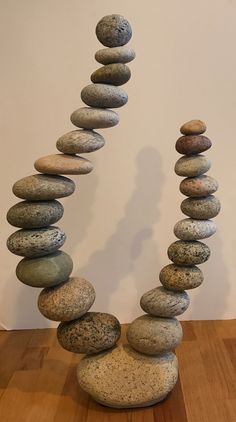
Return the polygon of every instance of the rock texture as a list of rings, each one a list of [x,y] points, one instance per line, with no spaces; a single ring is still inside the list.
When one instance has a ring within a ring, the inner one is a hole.
[[[205,173],[209,170],[211,166],[211,162],[205,156],[201,155],[191,155],[193,156],[188,156],[182,157],[176,162],[175,167],[175,173],[180,176],[188,177],[192,177],[199,176]]]
[[[202,284],[204,278],[202,271],[198,267],[194,266],[181,266],[170,264],[162,268],[159,277],[160,281],[165,288],[175,291],[181,291],[191,289],[198,287]]]
[[[122,88],[112,85],[98,83],[96,84],[91,84],[83,88],[81,92],[81,98],[83,102],[87,105],[91,107],[106,108],[117,108],[122,106],[126,104],[128,100],[128,96],[126,92]]]
[[[192,120],[188,122],[187,122],[181,126],[180,131],[182,134],[187,135],[199,135],[205,132],[206,130],[206,125],[203,121],[199,120]]]
[[[71,121],[75,126],[86,129],[108,128],[117,125],[119,122],[119,117],[117,113],[109,109],[97,108],[82,107],[72,113],[71,117]]]
[[[178,265],[191,265],[189,266],[201,264],[205,262],[209,259],[210,255],[210,251],[209,247],[205,244],[201,242],[197,241],[184,241],[180,240],[171,244],[168,249],[168,256],[171,261]]]
[[[68,155],[62,154],[53,154],[37,159],[34,165],[35,169],[41,173],[54,174],[66,174],[73,175],[73,174],[77,175],[90,173],[92,171],[93,167],[92,163],[88,160],[84,158],[77,156]]]
[[[131,72],[129,68],[129,67],[122,63],[113,63],[104,66],[98,69],[92,73],[91,77],[91,81],[94,83],[107,84],[111,84],[115,86],[119,86],[124,84],[128,82],[131,76]]]
[[[98,50],[95,54],[95,59],[100,63],[106,65],[110,64],[123,63],[123,64],[131,62],[135,57],[136,56],[135,52],[132,48],[124,46],[120,47],[107,48]]]
[[[98,23],[96,27],[96,34],[98,39],[104,46],[111,47],[115,47],[122,46],[128,43],[132,36],[132,30],[130,25],[126,18],[120,15],[116,14],[111,14],[113,15],[108,15],[103,17]]]
[[[176,237],[182,240],[187,240],[191,241],[196,240],[207,238],[213,235],[216,231],[216,226],[214,222],[210,220],[200,220],[188,218],[178,221],[174,227],[174,233]]]
[[[180,192],[185,195],[187,196],[194,197],[205,197],[212,194],[213,193],[218,189],[218,182],[210,176],[202,175],[203,176],[187,178],[183,180],[180,184]]]
[[[56,175],[58,176],[38,174],[25,177],[17,181],[13,186],[13,192],[17,197],[31,201],[40,200],[51,200],[68,196],[72,194],[75,189],[75,185],[73,181],[65,177]]]
[[[176,143],[176,150],[181,154],[187,154],[185,155],[192,154],[198,154],[207,150],[211,147],[212,144],[209,138],[199,135],[189,135],[187,136],[183,136],[178,139]]]
[[[92,130],[74,130],[64,135],[59,138],[56,144],[57,149],[61,152],[65,154],[71,154],[90,153],[96,151],[104,146],[105,142],[103,136]]]
[[[181,314],[185,312],[189,306],[190,300],[187,293],[183,291],[178,293],[168,290],[163,287],[157,287],[147,292],[141,297],[140,304],[141,308],[147,313],[154,316],[163,317],[173,317]]]
[[[192,218],[202,220],[213,218],[217,216],[220,211],[221,205],[220,206],[220,201],[213,195],[209,195],[209,196],[201,198],[187,198],[181,202],[181,211],[186,215]]]

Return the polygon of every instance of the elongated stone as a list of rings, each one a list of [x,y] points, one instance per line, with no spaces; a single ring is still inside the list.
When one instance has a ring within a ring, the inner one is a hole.
[[[99,84],[91,84],[83,88],[81,92],[81,98],[83,102],[87,105],[91,107],[106,108],[115,108],[120,107],[126,104],[128,100],[128,96],[126,92],[121,88],[116,86],[97,83]]]
[[[206,125],[203,121],[199,120],[191,120],[182,125],[180,129],[180,132],[185,135],[199,135],[205,132],[206,130]]]
[[[187,136],[183,136],[178,139],[175,146],[177,151],[181,154],[189,155],[190,154],[198,154],[207,150],[211,147],[212,144],[209,138],[206,137],[201,135],[189,135]]]
[[[215,196],[211,195],[203,198],[187,198],[181,202],[181,209],[184,214],[192,218],[199,219],[208,219],[213,218],[217,216],[219,212],[221,207],[220,202]]]
[[[205,156],[201,155],[195,155],[193,156],[188,156],[182,157],[176,162],[175,167],[175,173],[180,176],[189,177],[199,176],[205,173],[209,170],[211,166],[211,162]]]
[[[60,344],[63,348],[74,353],[81,353],[90,354],[97,353],[110,348],[114,346],[119,338],[121,333],[121,329],[120,324],[116,317],[107,313],[89,312],[80,318],[69,322],[63,322],[58,326],[57,333],[57,337]]]
[[[92,171],[93,167],[92,163],[88,160],[82,157],[63,154],[54,154],[45,156],[38,159],[34,164],[35,169],[41,173],[54,174],[67,174],[71,175],[75,174],[77,175],[90,173]]]
[[[37,174],[25,177],[17,181],[13,186],[13,192],[17,197],[31,201],[38,200],[51,200],[68,196],[72,194],[75,189],[75,185],[73,181],[65,177],[61,176],[52,176],[40,174]]]
[[[198,267],[194,266],[188,267],[190,266],[178,266],[173,264],[169,264],[162,269],[159,275],[160,281],[165,288],[176,291],[182,291],[195,288],[201,285],[204,279],[202,271]]]
[[[177,265],[191,266],[201,264],[208,260],[210,256],[210,251],[209,247],[205,244],[201,242],[197,241],[184,241],[180,240],[171,244],[168,249],[168,255],[169,259]]]
[[[127,339],[130,345],[137,351],[145,354],[152,355],[157,355],[164,352],[169,351],[175,348],[181,342],[182,338],[182,330],[181,325],[176,318],[161,318],[148,315],[142,315],[131,323],[128,328],[127,335]]]
[[[124,45],[128,43],[132,36],[132,30],[130,25],[128,21],[124,16],[117,14],[108,15],[103,17],[98,23],[96,27],[96,34],[98,39],[104,46],[111,47],[115,47]]]
[[[120,47],[117,47],[100,49],[95,53],[95,57],[96,61],[102,64],[106,65],[116,63],[128,63],[134,60],[135,56],[136,56],[135,52],[132,48],[124,46]]]
[[[83,107],[78,109],[72,113],[71,117],[71,121],[75,126],[86,129],[107,128],[115,126],[119,123],[119,117],[117,113],[113,111],[108,109]]]
[[[180,184],[180,192],[185,195],[187,196],[194,197],[204,197],[210,195],[218,190],[218,182],[210,176],[202,175],[203,176],[194,177],[190,178],[190,177],[183,180]]]
[[[56,286],[43,289],[38,298],[38,307],[41,313],[48,319],[58,321],[69,321],[74,320],[82,316],[90,309],[95,299],[95,291],[91,283],[82,278],[76,277],[71,277],[69,280]]]
[[[188,218],[181,220],[175,224],[174,229],[174,233],[176,237],[182,240],[191,241],[207,238],[213,235],[216,231],[216,226],[214,222],[210,220],[200,220]]]
[[[10,224],[17,227],[28,229],[45,227],[55,223],[63,216],[64,209],[61,203],[55,200],[50,201],[39,201],[35,202],[23,201],[16,204],[10,208],[7,214],[7,219]]]
[[[54,226],[50,226],[45,228],[26,230],[26,229],[19,230],[14,233],[8,238],[7,242],[7,246],[10,251],[14,254],[31,258],[47,255],[54,252],[62,246],[66,240],[66,236],[63,230]]]
[[[98,69],[92,73],[91,77],[91,81],[94,83],[110,84],[112,85],[119,86],[124,84],[127,83],[131,76],[131,72],[129,68],[129,67],[124,64],[120,63],[115,63],[107,65],[106,65]]]
[[[16,274],[18,279],[25,284],[34,287],[41,287],[41,288],[54,286],[67,280],[71,273],[73,268],[73,261],[69,255],[62,251],[58,251],[52,254],[37,258],[25,258],[18,263],[16,270]]]
[[[93,152],[103,147],[105,143],[103,136],[96,132],[92,130],[75,130],[66,134],[59,138],[56,144],[57,149],[61,152],[65,154],[73,154],[88,153]]]
[[[141,297],[140,304],[141,308],[146,312],[151,315],[161,317],[173,317],[181,314],[185,312],[189,306],[190,300],[187,293],[183,291],[179,292],[173,292],[168,290],[161,286],[162,287],[157,287],[147,292]]]

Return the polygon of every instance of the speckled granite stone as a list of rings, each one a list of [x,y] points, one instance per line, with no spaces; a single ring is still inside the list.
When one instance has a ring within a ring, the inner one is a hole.
[[[19,198],[33,201],[34,200],[50,200],[65,197],[70,195],[74,192],[75,188],[74,182],[70,179],[62,176],[37,174],[25,177],[17,181],[13,186],[13,193]]]
[[[201,264],[208,260],[210,256],[210,251],[209,247],[205,244],[201,242],[197,241],[184,241],[180,240],[171,244],[168,249],[168,255],[169,259],[177,265],[191,266]]]
[[[175,167],[175,173],[180,176],[188,177],[192,177],[199,176],[205,173],[210,169],[211,165],[211,163],[209,159],[202,155],[195,155],[191,156],[186,156],[182,157],[176,162]]]
[[[117,113],[109,109],[97,108],[82,107],[73,112],[71,116],[71,121],[75,126],[86,129],[90,129],[107,128],[115,126],[119,123],[119,117]]]
[[[157,287],[147,292],[141,297],[140,304],[141,308],[147,313],[151,315],[162,317],[173,317],[181,314],[185,312],[189,306],[190,300],[186,292],[175,292],[168,290],[161,286],[162,287]]]
[[[131,72],[129,68],[129,67],[124,64],[120,63],[111,63],[113,64],[106,65],[102,67],[101,67],[92,73],[91,77],[91,81],[94,83],[111,84],[115,86],[119,86],[124,84],[127,83],[131,76]]]
[[[90,173],[92,171],[93,167],[92,163],[88,160],[82,157],[72,155],[60,154],[54,154],[46,156],[40,158],[35,161],[34,166],[36,170],[42,173],[53,174],[61,174],[78,175]]]
[[[83,102],[87,105],[91,107],[106,108],[117,108],[122,106],[126,104],[128,100],[128,96],[126,92],[121,88],[116,86],[100,83],[95,84],[91,84],[84,87],[81,92],[81,98]]]
[[[177,151],[181,154],[189,155],[190,154],[198,154],[207,150],[211,147],[212,144],[209,138],[199,135],[191,135],[187,136],[183,136],[178,139],[175,146]]]
[[[119,338],[121,333],[121,329],[120,324],[116,317],[107,313],[93,312],[88,312],[80,318],[73,321],[60,323],[57,332],[58,341],[63,348],[74,353],[84,353],[86,354],[97,353],[110,348],[114,346]]]
[[[218,182],[210,176],[203,175],[201,176],[189,178],[184,179],[180,184],[180,192],[185,195],[187,196],[194,197],[204,197],[209,195],[217,191],[218,187]]]
[[[96,151],[104,146],[105,142],[103,136],[96,132],[92,130],[74,130],[64,135],[59,138],[56,144],[57,149],[61,152],[65,154],[73,154],[88,153]]]
[[[85,356],[80,362],[78,366],[77,373],[78,381],[81,388],[92,396],[95,400],[104,405],[117,408],[128,408],[143,407],[152,405],[163,400],[172,389],[176,383],[178,376],[178,364],[176,356],[171,351],[158,356],[148,356],[137,352],[128,345],[121,345],[106,352],[90,356]]]
[[[216,226],[214,222],[210,220],[200,220],[188,218],[187,218],[177,222],[174,227],[174,233],[176,237],[182,240],[187,240],[191,241],[196,240],[207,238],[213,235],[216,231]]]
[[[132,36],[132,29],[129,23],[125,17],[121,15],[117,14],[112,14],[103,17],[98,23],[96,27],[96,34],[98,39],[104,46],[111,47],[116,47],[124,45],[128,43]]]
[[[220,211],[221,205],[220,206],[220,201],[213,195],[209,195],[209,196],[201,198],[187,198],[181,202],[181,211],[186,215],[192,218],[199,219],[208,219],[216,217]]]
[[[188,267],[190,266],[178,266],[173,264],[169,264],[162,269],[160,273],[159,278],[162,284],[166,289],[170,289],[178,291],[181,291],[195,288],[201,285],[204,279],[202,271],[198,267],[194,266]]]
[[[206,125],[203,121],[199,120],[191,120],[182,125],[180,129],[180,132],[185,135],[199,135],[205,132],[206,130]]]
[[[132,48],[128,47],[121,46],[121,47],[106,48],[98,50],[95,54],[95,57],[96,61],[100,63],[105,65],[109,64],[124,63],[124,64],[133,61],[136,55],[135,52]]]

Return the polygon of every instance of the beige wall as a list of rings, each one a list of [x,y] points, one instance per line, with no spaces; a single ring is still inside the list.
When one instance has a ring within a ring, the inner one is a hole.
[[[94,310],[113,312],[122,322],[129,321],[140,314],[139,299],[143,292],[156,286],[160,269],[169,262],[166,253],[168,245],[175,240],[172,227],[178,219],[183,218],[178,206],[183,198],[177,189],[180,179],[173,172],[174,163],[179,157],[174,148],[180,124],[195,117],[207,121],[209,137],[213,140],[213,146],[208,155],[214,162],[210,174],[218,179],[220,185],[219,196],[223,205],[221,215],[217,218],[218,232],[208,243],[212,249],[211,259],[202,267],[206,279],[202,287],[190,293],[192,304],[182,319],[231,318],[235,316],[236,264],[235,254],[236,232],[235,214],[236,200],[235,178],[236,70],[236,2],[229,0],[195,1],[191,0],[171,1],[121,1],[35,0],[1,0],[1,117],[1,196],[2,210],[1,231],[2,245],[1,249],[0,324],[8,328],[33,327],[45,327],[51,324],[40,315],[36,305],[38,290],[27,287],[17,281],[14,271],[19,258],[9,253],[5,247],[5,239],[15,230],[5,222],[5,213],[17,200],[11,192],[11,186],[18,179],[34,172],[33,163],[40,156],[56,152],[55,143],[58,137],[73,128],[69,120],[70,112],[81,106],[80,91],[88,82],[91,72],[100,66],[94,60],[94,52],[101,47],[94,34],[95,25],[102,16],[111,13],[123,13],[131,22],[134,34],[130,44],[137,50],[137,59],[131,63],[132,79],[125,87],[129,95],[129,103],[119,111],[120,123],[117,127],[101,131],[107,140],[106,147],[90,156],[96,168],[92,175],[78,177],[78,192],[64,200],[65,215],[59,224],[67,231],[67,241],[64,250],[72,255],[75,267],[74,274],[88,278],[96,288],[97,298]]]

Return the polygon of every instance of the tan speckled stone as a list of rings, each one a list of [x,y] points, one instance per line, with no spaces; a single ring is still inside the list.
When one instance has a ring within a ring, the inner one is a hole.
[[[175,173],[180,176],[187,177],[192,177],[199,176],[205,173],[210,169],[211,165],[211,163],[209,159],[208,160],[205,156],[198,154],[200,155],[186,156],[182,157],[176,162],[175,167]]]
[[[181,202],[181,211],[186,215],[192,218],[197,219],[204,219],[202,220],[213,218],[217,216],[220,211],[221,206],[220,203],[219,199],[217,198],[213,195],[209,195],[209,196],[201,198],[187,198]]]
[[[162,269],[159,276],[160,281],[165,288],[174,290],[179,291],[196,288],[202,284],[203,280],[203,273],[198,267],[194,266],[191,267],[187,266],[178,266],[173,264],[169,264]]]
[[[183,180],[180,184],[180,192],[185,195],[191,197],[205,197],[217,191],[218,187],[218,182],[210,176],[202,175],[203,176],[194,177],[190,177]]]
[[[147,292],[141,297],[140,304],[141,308],[148,314],[160,317],[171,317],[179,315],[185,312],[189,305],[190,301],[187,293],[183,291],[179,292],[175,292],[168,290],[161,286],[159,286]]]
[[[59,138],[56,144],[57,149],[61,152],[65,154],[73,154],[88,153],[96,151],[104,146],[105,142],[104,138],[98,133],[92,130],[75,130],[65,134]]]
[[[197,241],[184,241],[180,240],[175,242],[174,242],[169,246],[168,251],[168,255],[169,259],[175,263],[176,265],[180,265],[189,266],[201,264],[208,260],[210,256],[210,251],[209,247],[205,244],[201,242]]]
[[[50,200],[58,198],[65,197],[70,195],[74,192],[75,188],[74,182],[70,179],[66,177],[55,175],[34,174],[23,178],[17,181],[13,186],[13,192],[17,197],[28,200],[32,201],[37,200]]]
[[[108,109],[99,108],[81,107],[73,112],[71,116],[71,121],[75,126],[86,129],[90,129],[107,128],[115,126],[119,123],[119,116],[115,111]]]
[[[38,159],[34,164],[35,169],[41,173],[52,174],[69,174],[73,175],[73,174],[77,175],[90,173],[92,171],[93,167],[92,163],[88,160],[82,157],[70,155],[62,154],[53,154],[51,155],[45,156]]]
[[[113,64],[120,63],[127,63],[132,61],[135,57],[135,52],[132,48],[124,46],[120,46],[122,47],[105,48],[98,50],[95,54],[95,59],[100,63],[105,65],[115,63]]]
[[[185,135],[199,135],[205,132],[206,130],[206,125],[203,121],[199,120],[191,120],[182,125],[180,129],[180,132]]]
[[[109,351],[90,356],[85,356],[80,362],[78,366],[77,373],[78,381],[81,388],[92,396],[95,400],[104,405],[117,408],[128,408],[143,407],[152,405],[163,400],[172,389],[176,383],[178,376],[178,362],[176,356],[171,352],[166,353],[158,356],[148,356],[137,352],[127,345],[121,345]]]
[[[200,220],[188,218],[187,218],[177,222],[174,227],[174,233],[176,237],[182,240],[192,241],[207,238],[213,235],[216,231],[216,226],[214,222],[210,220]]]

